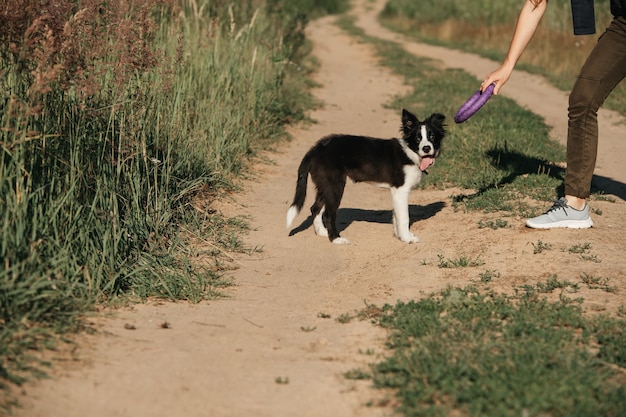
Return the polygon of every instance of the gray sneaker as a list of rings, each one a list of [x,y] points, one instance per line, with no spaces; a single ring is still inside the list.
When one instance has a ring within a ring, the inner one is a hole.
[[[582,210],[577,210],[571,207],[567,204],[567,200],[562,196],[559,200],[555,201],[552,207],[548,211],[541,215],[527,220],[525,225],[531,228],[541,229],[562,228],[574,228],[576,229],[589,228],[593,226],[593,222],[590,216],[590,211],[588,203]]]

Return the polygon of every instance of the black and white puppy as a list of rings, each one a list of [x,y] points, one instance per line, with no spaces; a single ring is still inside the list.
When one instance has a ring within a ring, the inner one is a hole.
[[[445,116],[436,112],[421,122],[415,115],[403,108],[402,115],[401,138],[385,139],[348,135],[332,135],[322,138],[306,153],[299,167],[294,200],[287,213],[286,222],[288,229],[302,209],[306,195],[308,177],[309,173],[317,191],[315,201],[311,208],[314,228],[317,235],[326,236],[335,244],[349,244],[348,240],[340,236],[336,224],[336,216],[343,194],[347,177],[356,182],[370,182],[390,188],[393,207],[393,234],[403,242],[412,243],[420,241],[409,229],[409,217],[408,202],[410,191],[420,182],[422,175],[435,161],[440,152],[441,143],[446,133],[444,124]]]

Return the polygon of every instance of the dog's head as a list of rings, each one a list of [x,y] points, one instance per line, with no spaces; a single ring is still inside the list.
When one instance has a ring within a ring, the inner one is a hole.
[[[422,122],[412,113],[403,108],[402,117],[402,124],[401,131],[403,134],[403,139],[409,149],[418,156],[420,169],[425,172],[427,168],[434,163],[440,152],[442,140],[446,133],[444,121],[446,116],[438,113],[433,113]]]

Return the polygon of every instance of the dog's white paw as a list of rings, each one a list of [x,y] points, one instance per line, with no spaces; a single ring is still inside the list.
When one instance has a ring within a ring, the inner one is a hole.
[[[399,238],[402,242],[409,243],[416,243],[420,242],[420,239],[412,233],[409,232],[408,234],[401,236],[399,236]]]
[[[332,242],[334,244],[345,245],[350,244],[350,241],[348,239],[341,237],[337,237],[339,238],[335,238]]]

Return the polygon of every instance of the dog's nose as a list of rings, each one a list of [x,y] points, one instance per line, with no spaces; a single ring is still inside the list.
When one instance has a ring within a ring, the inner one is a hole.
[[[431,146],[426,145],[428,146],[423,146],[422,148],[422,152],[427,153],[425,154],[429,154],[430,153],[432,148],[431,147]]]

